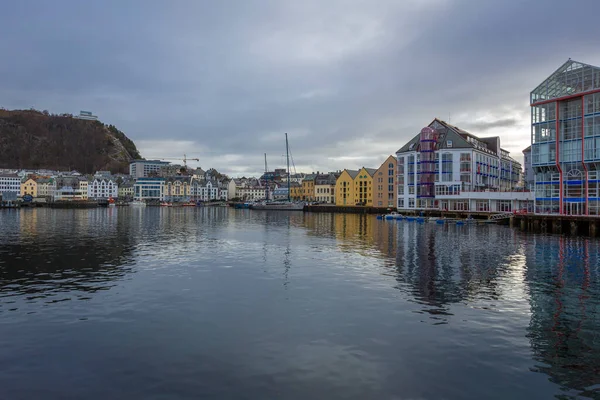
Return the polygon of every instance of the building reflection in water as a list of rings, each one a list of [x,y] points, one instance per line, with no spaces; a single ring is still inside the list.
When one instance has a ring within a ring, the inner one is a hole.
[[[91,293],[109,288],[131,271],[128,266],[132,261],[132,241],[130,216],[111,209],[74,210],[22,209],[0,214],[0,225],[5,233],[0,238],[0,296],[10,304],[10,297],[21,297],[30,302],[43,299],[48,302],[54,301],[73,295],[68,293],[74,291],[79,298],[86,298]]]
[[[459,303],[484,308],[501,303],[506,308],[524,315],[530,315],[530,323],[525,332],[537,363],[535,370],[547,374],[551,380],[576,395],[600,398],[598,383],[600,372],[600,242],[587,238],[523,234],[507,227],[495,226],[458,226],[375,220],[375,216],[334,214],[306,215],[305,225],[311,233],[331,235],[338,239],[340,251],[368,254],[375,250],[383,260],[387,271],[385,275],[394,275],[396,288],[411,295],[409,300],[423,305],[422,311],[440,323],[452,322],[452,306]]]
[[[537,364],[537,370],[548,374],[552,381],[562,386],[577,389],[580,395],[600,398],[600,392],[591,390],[592,385],[597,385],[600,374],[600,293],[599,256],[600,246],[597,240],[556,236],[531,236],[533,248],[528,259],[527,282],[529,286],[532,316],[528,330],[528,334]]]

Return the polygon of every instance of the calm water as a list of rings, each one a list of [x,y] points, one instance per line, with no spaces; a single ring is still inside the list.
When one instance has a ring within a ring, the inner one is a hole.
[[[500,226],[446,226],[377,220],[372,216],[262,212],[216,208],[197,209],[123,208],[84,210],[0,210],[0,399],[194,399],[203,398],[226,399],[477,399],[600,398],[600,248],[598,240],[525,234]]]

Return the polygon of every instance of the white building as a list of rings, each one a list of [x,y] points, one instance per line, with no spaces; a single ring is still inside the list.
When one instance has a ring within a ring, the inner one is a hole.
[[[54,201],[64,201],[83,200],[87,200],[87,191],[83,189],[71,186],[62,186],[54,191],[53,198]]]
[[[7,197],[11,193],[19,197],[20,192],[21,178],[16,174],[10,174],[4,173],[0,175],[0,194],[6,193]]]
[[[532,164],[532,157],[531,146],[530,146],[523,150],[524,160],[524,172],[523,179],[524,185],[526,189],[531,190],[534,188],[535,180],[535,175]]]
[[[258,186],[249,186],[247,187],[240,187],[236,188],[236,197],[237,197],[245,201],[253,201],[262,200],[266,198],[266,188]]]
[[[436,118],[429,126],[425,128],[397,152],[398,168],[398,208],[402,210],[420,210],[433,209],[459,211],[506,212],[531,208],[533,196],[531,192],[525,192],[518,186],[521,179],[522,169],[520,163],[510,157],[509,152],[501,148],[499,137],[480,138]]]
[[[157,160],[135,160],[130,162],[129,171],[131,177],[135,179],[140,178],[151,177],[154,173],[157,177],[163,165],[164,166],[171,164],[168,162]]]
[[[96,178],[87,184],[87,195],[89,199],[101,199],[118,198],[118,187],[117,183],[110,179],[102,178]]]
[[[151,200],[156,200],[160,201],[164,200],[165,196],[165,189],[166,187],[164,178],[149,177],[151,178],[141,178],[137,179],[134,185],[134,200],[146,201]]]

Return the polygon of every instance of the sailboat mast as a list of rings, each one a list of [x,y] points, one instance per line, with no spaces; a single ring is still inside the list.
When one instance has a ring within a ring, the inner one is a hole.
[[[268,200],[269,193],[269,189],[267,173],[268,169],[267,164],[267,155],[268,154],[264,153],[265,165],[265,199]]]
[[[290,174],[289,149],[287,133],[285,133],[286,145],[286,149],[287,169],[287,174],[288,194],[288,201],[291,201],[291,197]]]

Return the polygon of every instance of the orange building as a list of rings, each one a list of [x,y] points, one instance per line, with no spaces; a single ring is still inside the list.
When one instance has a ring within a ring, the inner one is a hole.
[[[397,176],[397,160],[394,156],[390,155],[376,171],[373,180],[373,207],[396,207],[397,189],[396,174]]]

